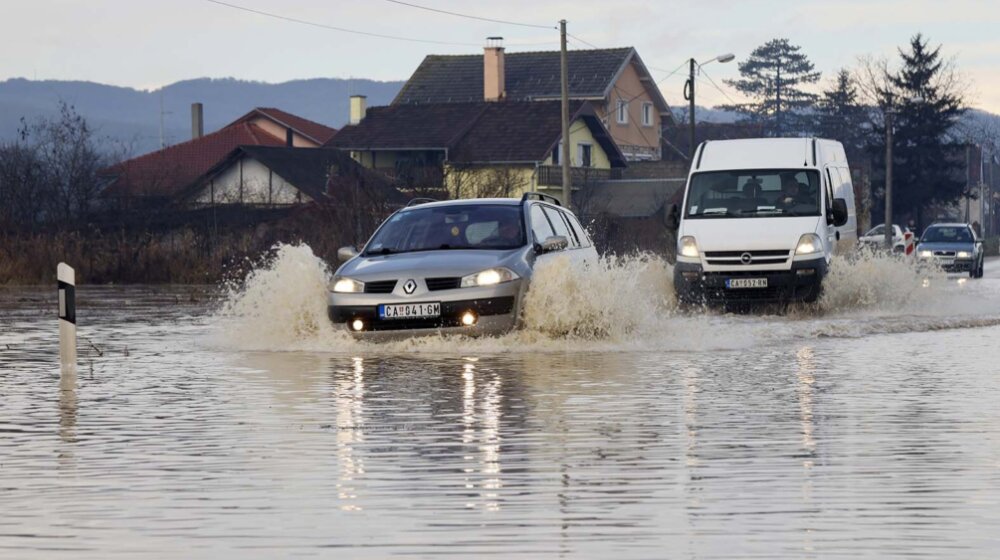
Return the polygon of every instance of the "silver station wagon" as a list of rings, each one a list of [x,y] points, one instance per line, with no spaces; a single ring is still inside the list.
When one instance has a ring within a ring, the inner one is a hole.
[[[581,264],[597,262],[597,251],[575,215],[560,206],[555,197],[529,192],[519,199],[471,199],[436,202],[419,199],[388,217],[360,252],[351,246],[339,249],[338,256],[345,263],[338,269],[330,289],[328,313],[331,321],[359,337],[392,337],[432,334],[497,335],[519,326],[524,297],[536,265],[561,254]]]

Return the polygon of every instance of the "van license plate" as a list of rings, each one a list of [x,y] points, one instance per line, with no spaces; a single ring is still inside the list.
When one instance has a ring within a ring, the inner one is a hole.
[[[726,288],[731,289],[762,288],[768,288],[768,278],[731,278],[726,280]]]
[[[401,319],[435,318],[441,316],[440,305],[439,301],[430,303],[394,304],[383,304],[378,306],[379,317],[384,320]]]

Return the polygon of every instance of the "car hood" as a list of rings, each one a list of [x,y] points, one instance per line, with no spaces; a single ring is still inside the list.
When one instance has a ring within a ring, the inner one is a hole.
[[[786,250],[793,250],[804,233],[815,233],[820,217],[809,216],[807,217],[750,218],[687,219],[683,223],[681,236],[694,236],[700,251]]]
[[[920,243],[918,248],[921,250],[942,251],[972,251],[974,248],[974,243],[970,242],[927,242],[925,243]]]
[[[389,255],[359,256],[343,264],[337,272],[337,276],[346,276],[363,281],[392,280],[406,277],[444,277],[463,276],[497,266],[507,266],[520,273],[514,265],[518,260],[519,255],[528,249],[520,248],[511,250],[498,251],[484,250],[447,250],[414,252]]]

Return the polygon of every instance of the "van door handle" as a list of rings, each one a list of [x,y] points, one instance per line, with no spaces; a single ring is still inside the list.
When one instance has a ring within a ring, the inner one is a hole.
[[[835,234],[835,238],[838,242],[841,238],[841,234],[838,230]]]

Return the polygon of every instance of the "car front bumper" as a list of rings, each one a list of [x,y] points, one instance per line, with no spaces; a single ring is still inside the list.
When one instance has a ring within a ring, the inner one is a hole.
[[[739,269],[705,272],[701,264],[677,262],[674,268],[674,285],[678,297],[682,302],[700,304],[749,303],[764,303],[806,301],[813,301],[818,297],[822,281],[826,274],[828,266],[824,257],[793,262],[790,270],[749,270]],[[736,278],[764,278],[768,280],[766,288],[752,288],[732,289],[726,288],[726,280]]]
[[[407,296],[391,294],[355,294],[329,293],[328,314],[330,320],[358,338],[375,340],[404,338],[412,336],[446,334],[458,334],[470,336],[491,336],[503,334],[513,329],[517,324],[522,296],[521,279],[494,286],[433,291]],[[427,302],[440,303],[441,317],[405,319],[383,319],[379,317],[379,305],[385,305]],[[474,325],[467,326],[462,324],[462,316],[471,311],[477,319]],[[363,331],[355,331],[350,325],[359,318],[364,324]]]

